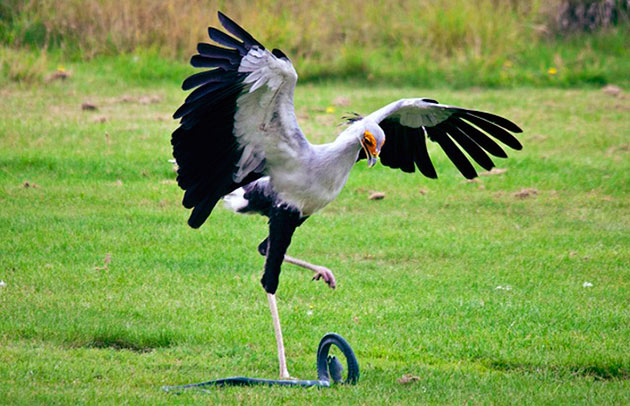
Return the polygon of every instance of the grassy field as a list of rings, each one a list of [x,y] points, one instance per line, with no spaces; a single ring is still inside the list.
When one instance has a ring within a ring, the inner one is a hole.
[[[345,336],[357,352],[362,374],[358,386],[316,390],[277,388],[232,388],[175,396],[162,393],[160,385],[186,383],[233,375],[276,377],[277,365],[272,327],[264,293],[258,282],[263,261],[255,247],[267,235],[264,218],[237,216],[219,207],[201,230],[189,230],[171,163],[169,136],[176,125],[169,117],[185,96],[174,81],[136,82],[103,64],[83,63],[66,66],[73,76],[33,87],[11,82],[0,88],[0,207],[0,301],[0,404],[189,404],[193,403],[294,404],[629,404],[630,395],[630,95],[613,96],[596,89],[455,90],[311,83],[297,88],[296,109],[304,131],[312,141],[329,141],[337,134],[339,118],[346,111],[368,112],[400,97],[427,96],[447,103],[489,110],[511,118],[524,128],[523,149],[497,165],[506,171],[467,183],[436,148],[431,152],[441,178],[431,180],[381,167],[356,166],[340,198],[298,230],[289,253],[328,266],[335,272],[339,286],[334,292],[305,272],[286,265],[278,294],[291,375],[315,378],[315,353],[320,337],[331,330]],[[396,381],[406,373],[419,379],[406,385]],[[371,191],[385,192],[385,200],[367,200]],[[96,111],[81,110],[85,101],[94,104]]]

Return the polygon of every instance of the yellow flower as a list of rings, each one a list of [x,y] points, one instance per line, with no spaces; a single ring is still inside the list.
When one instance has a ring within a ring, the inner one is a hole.
[[[550,67],[547,72],[548,72],[549,75],[556,75],[558,72],[556,68],[554,67]]]
[[[65,68],[63,65],[58,65],[57,70],[57,71],[61,72],[65,72],[66,69]]]
[[[504,67],[506,68],[510,68],[514,65],[513,64],[510,60],[506,60],[503,64]]]
[[[327,111],[325,112],[331,114],[335,112],[335,108],[331,106],[327,107],[326,107],[325,111]]]

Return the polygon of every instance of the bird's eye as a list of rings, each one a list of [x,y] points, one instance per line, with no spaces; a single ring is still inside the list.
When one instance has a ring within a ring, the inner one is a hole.
[[[375,146],[376,142],[376,141],[372,133],[366,130],[364,134],[364,144],[369,147],[371,147]]]

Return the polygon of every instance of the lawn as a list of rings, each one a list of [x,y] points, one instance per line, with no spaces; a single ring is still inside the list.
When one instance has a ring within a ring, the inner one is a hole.
[[[291,375],[306,379],[315,379],[315,352],[320,338],[331,330],[344,336],[354,347],[362,371],[359,385],[322,389],[276,388],[228,388],[170,396],[159,389],[162,385],[187,383],[234,375],[276,378],[277,363],[272,326],[265,295],[259,283],[263,261],[255,248],[266,235],[265,218],[235,215],[219,207],[200,230],[189,229],[170,158],[170,134],[177,124],[169,117],[185,97],[173,80],[137,83],[97,62],[70,64],[71,77],[31,86],[10,83],[0,89],[0,276],[0,398],[1,404],[277,404],[283,402],[294,404],[630,404],[630,95],[613,96],[598,89],[568,90],[554,89],[460,90],[312,83],[297,88],[297,115],[310,141],[332,141],[345,111],[369,112],[400,97],[425,96],[446,103],[493,111],[521,124],[523,149],[496,163],[503,171],[467,182],[437,148],[431,150],[440,178],[434,180],[360,162],[337,200],[298,229],[289,254],[328,266],[335,272],[339,287],[334,292],[302,270],[285,265],[278,295]],[[371,191],[385,192],[384,200],[368,200]],[[405,373],[417,378],[406,384],[398,382]],[[82,110],[83,102],[90,102],[98,110]]]

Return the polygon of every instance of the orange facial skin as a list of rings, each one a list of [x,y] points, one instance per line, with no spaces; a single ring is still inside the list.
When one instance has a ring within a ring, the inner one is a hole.
[[[362,144],[363,148],[367,150],[365,151],[367,156],[378,157],[378,153],[379,153],[376,140],[372,133],[368,131],[365,131],[364,136],[364,138]]]

